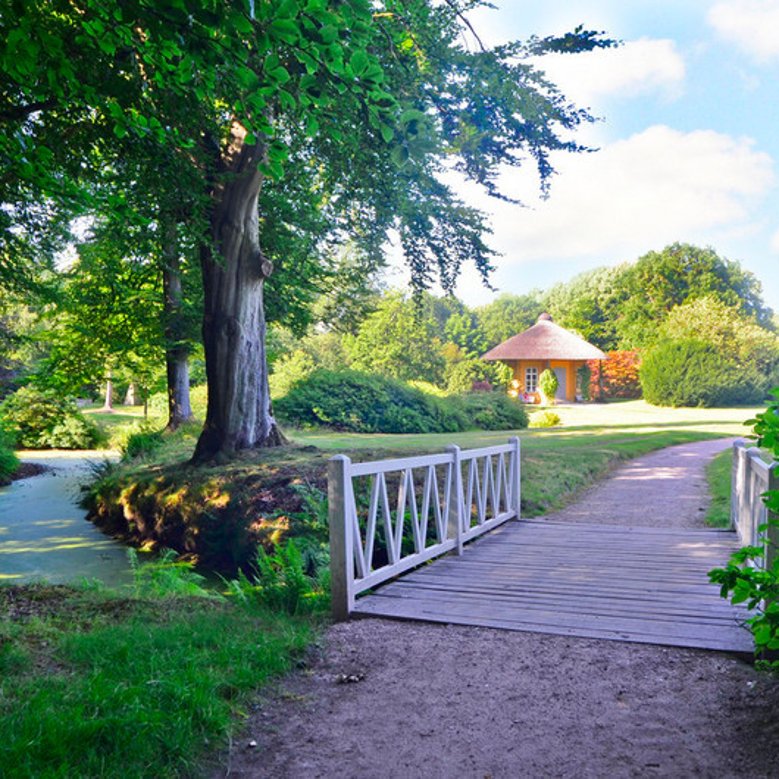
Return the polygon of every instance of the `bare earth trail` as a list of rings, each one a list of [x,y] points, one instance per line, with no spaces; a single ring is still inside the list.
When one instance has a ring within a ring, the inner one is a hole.
[[[259,702],[217,776],[293,778],[336,777],[385,778],[634,777],[779,777],[779,680],[757,672],[743,660],[723,653],[488,629],[369,619],[335,625],[326,632],[320,654],[309,669],[283,680],[271,699]],[[702,528],[707,500],[704,468],[710,457],[731,443],[720,440],[673,447],[632,461],[553,518],[570,521],[691,528]],[[339,683],[345,674],[361,681]]]

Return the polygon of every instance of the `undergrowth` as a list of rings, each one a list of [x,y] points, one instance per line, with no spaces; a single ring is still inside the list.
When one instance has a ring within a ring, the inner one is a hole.
[[[166,553],[156,562],[141,564],[133,554],[134,598],[120,597],[92,585],[79,589],[42,586],[0,588],[0,730],[0,774],[15,777],[76,776],[170,777],[208,774],[204,758],[225,746],[253,694],[267,680],[292,668],[313,638],[316,622],[291,615],[316,610],[325,597],[302,569],[302,557],[290,543],[279,552],[258,559],[258,577],[230,581],[222,592],[211,587],[191,566]]]

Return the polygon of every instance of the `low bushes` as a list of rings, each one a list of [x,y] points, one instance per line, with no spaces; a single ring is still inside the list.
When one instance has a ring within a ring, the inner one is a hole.
[[[466,421],[466,428],[474,428],[484,430],[510,430],[528,427],[528,415],[522,405],[517,401],[500,392],[479,392],[450,398],[449,402],[459,407]]]
[[[326,426],[337,430],[368,433],[421,433],[456,432],[471,428],[490,430],[527,427],[527,417],[520,405],[499,393],[484,393],[446,397],[435,397],[397,380],[351,370],[333,371],[319,369],[307,378],[295,383],[286,396],[275,402],[274,409],[279,417],[289,423],[301,426]]]
[[[649,403],[662,406],[720,406],[761,401],[766,393],[768,380],[751,366],[739,365],[712,345],[695,339],[664,340],[645,352],[640,372],[644,397]]]
[[[350,370],[334,371],[319,369],[311,374],[309,378],[295,383],[288,394],[275,403],[274,409],[280,418],[300,426],[323,425],[338,430],[358,432],[412,433],[451,432],[463,429],[464,421],[439,398],[435,398],[394,379]]]
[[[529,426],[532,428],[548,428],[558,426],[561,424],[561,417],[556,413],[549,410],[544,410],[533,414]]]
[[[66,449],[92,449],[102,440],[99,428],[82,414],[71,400],[63,397],[53,390],[43,390],[30,387],[23,387],[7,398],[0,405],[0,419],[15,436],[17,444],[22,448],[39,449],[57,448]]]

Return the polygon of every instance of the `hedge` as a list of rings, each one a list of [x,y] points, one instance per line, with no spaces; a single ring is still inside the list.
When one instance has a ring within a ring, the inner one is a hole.
[[[435,397],[395,379],[351,370],[335,371],[319,369],[293,385],[288,393],[274,403],[274,412],[284,422],[299,426],[323,426],[342,431],[369,433],[421,433],[456,432],[472,428],[485,429],[515,429],[527,426],[527,416],[520,405],[499,393],[479,393],[447,397]]]
[[[713,345],[694,339],[663,340],[645,352],[640,370],[640,376],[644,397],[649,403],[662,406],[719,406],[760,402],[766,395],[768,380],[753,367],[738,365],[733,358],[718,351]]]

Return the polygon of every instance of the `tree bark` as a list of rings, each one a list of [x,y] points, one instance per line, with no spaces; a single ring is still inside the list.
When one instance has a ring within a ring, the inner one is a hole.
[[[113,390],[112,371],[109,367],[106,372],[106,377],[104,407],[103,405],[102,411],[107,412],[113,412]]]
[[[210,241],[201,247],[204,294],[203,338],[208,388],[208,402],[206,420],[193,457],[193,463],[227,459],[240,450],[276,446],[286,442],[272,415],[267,370],[263,293],[264,281],[273,269],[261,252],[259,241],[258,199],[263,177],[258,167],[263,155],[262,146],[244,144],[245,132],[240,125],[234,124],[230,141],[220,163],[220,182],[213,191]]]
[[[168,403],[168,429],[175,430],[182,424],[192,421],[194,417],[191,407],[188,361],[189,349],[186,343],[186,324],[184,320],[181,270],[175,217],[165,214],[161,217],[163,268],[164,318],[165,351]]]

